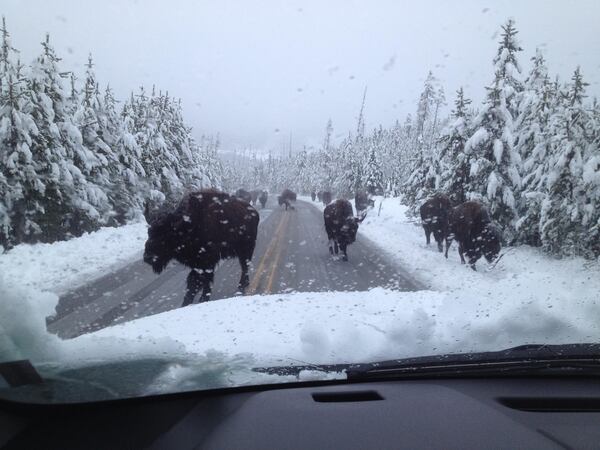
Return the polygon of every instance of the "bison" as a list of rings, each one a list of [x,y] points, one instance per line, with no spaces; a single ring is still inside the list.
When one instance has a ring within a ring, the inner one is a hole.
[[[363,191],[357,191],[355,195],[355,204],[357,215],[366,210],[370,207],[374,207],[374,202],[367,192]]]
[[[321,202],[322,200],[322,196],[323,192],[322,191],[318,191],[316,194],[318,202]]]
[[[425,232],[426,240],[426,244],[430,245],[430,237],[432,233],[437,244],[439,252],[443,252],[443,243],[445,239],[448,246],[448,240],[449,214],[451,207],[450,199],[445,194],[436,194],[424,203],[420,208],[420,214],[423,228]]]
[[[315,191],[313,190],[310,195],[311,195],[311,200],[314,202],[316,198],[316,194],[317,195]]]
[[[321,198],[324,205],[329,205],[332,201],[332,195],[330,191],[323,191],[321,194]]]
[[[291,203],[292,201],[296,202],[297,197],[296,193],[288,189],[284,189],[281,195],[279,197],[278,195],[278,200],[279,206],[284,205],[285,205],[285,210],[287,210],[291,207]]]
[[[466,254],[470,267],[476,271],[475,264],[483,255],[486,259],[490,263],[496,259],[501,249],[501,234],[497,227],[492,224],[488,213],[484,206],[477,202],[468,201],[450,210],[449,219],[449,233],[446,246],[446,251],[445,256],[447,257],[449,248],[454,238],[458,243],[458,249],[462,264],[466,263],[464,256]]]
[[[255,207],[258,201],[258,198],[261,193],[261,191],[259,190],[252,190],[251,192],[250,190],[251,200],[251,204]]]
[[[209,189],[187,194],[174,210],[153,213],[146,203],[144,214],[150,225],[143,258],[145,262],[151,265],[155,273],[161,273],[172,258],[191,269],[187,279],[187,288],[182,307],[191,304],[198,292],[202,290],[201,301],[209,300],[216,264],[222,259],[238,257],[242,272],[238,287],[242,293],[249,283],[248,265],[252,258],[255,246],[259,217],[258,212],[247,202],[215,190]]]
[[[359,223],[363,221],[366,216],[365,215],[361,218],[354,217],[351,203],[347,200],[343,199],[339,199],[334,202],[326,206],[324,210],[324,219],[325,227],[329,242],[329,249],[331,254],[338,254],[338,246],[343,254],[342,260],[348,261],[347,250],[347,246],[355,241]]]
[[[258,198],[262,208],[265,208],[268,198],[268,192],[265,190],[263,190],[260,194]]]
[[[251,203],[252,200],[252,196],[250,192],[249,192],[244,189],[240,188],[235,193],[235,197],[248,203]]]

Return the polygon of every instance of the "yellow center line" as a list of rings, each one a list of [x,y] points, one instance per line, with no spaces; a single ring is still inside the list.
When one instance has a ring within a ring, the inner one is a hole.
[[[265,289],[265,293],[268,294],[272,293],[272,288],[275,274],[278,267],[280,258],[282,253],[282,245],[284,236],[283,234],[279,236],[277,247],[277,253],[275,259],[273,260],[271,272],[268,278],[267,285]],[[286,225],[289,220],[289,215],[286,215],[285,219]]]
[[[277,227],[273,237],[261,259],[247,291],[248,294],[255,294],[263,274],[265,270],[265,264],[271,259],[271,255],[275,250],[279,241],[279,237],[281,236],[281,231],[286,223],[285,219],[288,215],[284,215],[280,221]]]

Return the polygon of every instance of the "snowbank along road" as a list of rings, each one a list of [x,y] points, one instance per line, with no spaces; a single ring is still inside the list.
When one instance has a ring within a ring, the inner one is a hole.
[[[329,254],[322,213],[318,208],[304,201],[296,202],[295,209],[286,211],[275,206],[272,199],[264,210],[259,210],[261,219],[253,261],[250,282],[247,294],[267,294],[289,292],[334,291],[365,291],[374,287],[383,287],[400,290],[416,290],[421,287],[409,274],[383,256],[376,246],[359,233],[356,242],[348,248],[349,262],[344,262]],[[189,269],[174,262],[160,275],[154,274],[149,266],[141,262],[141,248],[139,260],[117,271],[108,274],[87,285],[66,293],[60,299],[55,316],[48,319],[48,330],[64,338],[70,338],[115,324],[177,308],[182,305],[185,288],[185,282]],[[211,301],[235,296],[240,270],[238,260],[226,260],[217,267]]]

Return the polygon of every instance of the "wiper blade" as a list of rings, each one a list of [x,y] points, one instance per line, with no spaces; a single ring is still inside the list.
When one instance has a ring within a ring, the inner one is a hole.
[[[29,360],[15,360],[17,361],[4,362],[0,363],[0,377],[11,387],[17,387],[26,385],[43,383],[43,379]]]
[[[316,371],[328,373],[335,373],[347,371],[353,365],[347,364],[333,364],[329,365],[309,364],[305,364],[301,365],[278,366],[268,367],[260,367],[251,369],[254,371],[271,375],[288,376],[299,376],[300,372],[307,371]]]
[[[528,373],[534,371],[550,375],[551,371],[589,374],[600,370],[600,344],[568,344],[562,345],[530,344],[493,352],[449,354],[419,357],[368,363],[350,364],[308,364],[252,368],[253,371],[272,375],[289,376],[298,376],[303,371],[318,371],[328,373],[346,372],[348,380],[357,380],[388,377],[433,375],[446,376],[451,375],[460,376],[494,374],[499,375],[504,373],[513,375],[519,372]]]
[[[582,344],[548,345],[537,344],[515,347],[500,351],[494,352],[451,354],[402,359],[349,366],[346,372],[349,380],[378,379],[392,377],[421,376],[428,375],[432,376],[507,375],[530,374],[534,373],[546,375],[561,374],[582,374],[587,375],[600,374],[600,344]]]

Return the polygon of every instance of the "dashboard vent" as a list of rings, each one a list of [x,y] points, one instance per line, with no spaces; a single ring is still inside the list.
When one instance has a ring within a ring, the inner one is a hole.
[[[600,398],[554,397],[538,397],[534,398],[528,397],[505,397],[498,399],[499,403],[509,408],[523,411],[540,412],[600,412]]]
[[[313,393],[312,396],[315,402],[329,403],[344,402],[357,402],[374,401],[385,400],[377,391],[343,391],[341,392],[331,392]]]

